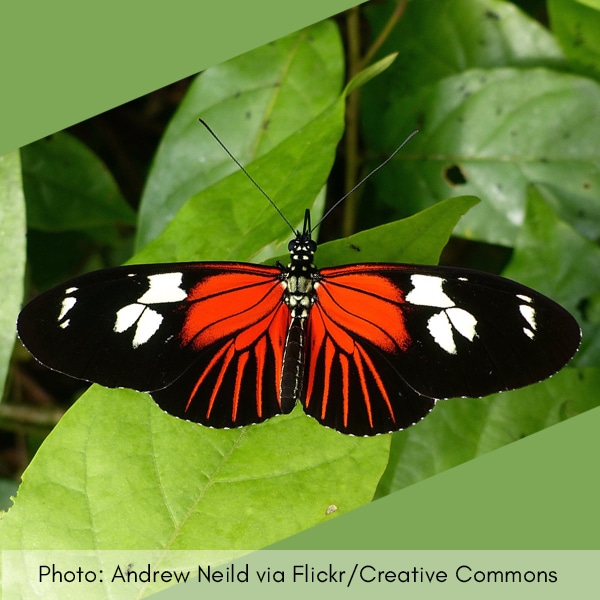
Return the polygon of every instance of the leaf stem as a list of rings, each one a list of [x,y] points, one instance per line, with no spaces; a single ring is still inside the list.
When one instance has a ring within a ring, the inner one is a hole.
[[[398,21],[404,13],[408,0],[398,0],[394,9],[384,27],[366,53],[361,58],[361,35],[360,10],[358,6],[347,11],[346,21],[348,68],[348,81],[368,65],[390,34]],[[360,87],[349,93],[346,103],[346,132],[344,140],[345,167],[344,180],[344,194],[354,189],[359,178],[362,165],[359,128],[360,98]],[[342,221],[342,235],[345,237],[355,232],[358,211],[359,196],[356,192],[349,196],[344,205]]]

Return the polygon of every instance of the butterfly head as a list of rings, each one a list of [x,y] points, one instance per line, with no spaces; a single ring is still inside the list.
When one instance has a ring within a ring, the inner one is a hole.
[[[317,243],[311,238],[310,213],[308,208],[305,212],[304,223],[302,232],[296,230],[296,236],[288,243],[288,250],[291,256],[292,262],[296,262],[311,263],[317,248]]]

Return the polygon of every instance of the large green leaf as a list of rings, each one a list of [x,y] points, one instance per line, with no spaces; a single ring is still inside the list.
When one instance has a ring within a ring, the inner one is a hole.
[[[407,262],[419,264],[437,264],[440,254],[447,243],[455,223],[478,203],[478,199],[471,196],[450,198],[422,212],[400,221],[387,224],[371,230],[363,231],[333,243],[325,244],[319,247],[318,258],[320,266],[333,266],[351,262]]]
[[[552,29],[562,46],[566,55],[573,61],[576,69],[597,79],[600,77],[600,38],[598,34],[600,26],[600,4],[591,2],[576,2],[572,0],[548,0],[548,8]]]
[[[380,147],[386,152],[420,122],[421,132],[395,158],[391,167],[384,170],[372,183],[379,201],[387,203],[399,215],[410,214],[442,198],[452,195],[473,194],[484,200],[462,221],[457,231],[468,237],[511,246],[524,217],[526,190],[530,183],[544,184],[553,191],[558,214],[590,238],[600,236],[600,154],[597,141],[600,137],[600,85],[588,79],[541,69],[505,69],[488,70],[475,69],[446,78],[411,95],[400,98],[381,114]]]
[[[288,136],[320,114],[331,102],[331,97],[341,91],[344,68],[342,47],[337,29],[333,22],[327,21],[300,31],[205,71],[193,83],[163,138],[148,179],[141,205],[138,248],[155,238],[187,199],[239,169],[198,123],[198,116],[203,117],[242,164],[247,165],[273,148]],[[243,204],[242,195],[229,198],[230,203]],[[271,194],[275,193],[264,180],[258,182]]]
[[[375,203],[387,206],[380,211],[398,217],[411,214],[436,201],[454,194],[476,194],[484,201],[461,222],[458,232],[467,237],[512,246],[525,209],[525,191],[528,183],[545,183],[554,188],[558,213],[588,237],[598,237],[600,201],[597,191],[599,110],[600,89],[595,81],[564,74],[570,67],[555,39],[544,27],[510,3],[496,0],[424,0],[407,4],[406,12],[382,47],[381,53],[398,52],[396,63],[362,92],[362,124],[374,164],[382,160],[414,129],[422,130],[397,156],[394,165],[371,183]],[[387,16],[385,7],[370,5],[368,13],[376,32]]]
[[[334,503],[341,513],[371,500],[372,492],[367,485],[357,484],[358,477],[376,481],[387,458],[384,440],[353,438],[325,429],[299,411],[261,425],[232,430],[207,429],[166,415],[146,396],[125,390],[111,391],[97,387],[85,395],[61,420],[27,470],[13,509],[6,515],[2,524],[3,548],[104,549],[239,549],[256,548],[328,519],[327,508]],[[353,477],[347,476],[352,464]]]
[[[34,288],[47,288],[84,269],[117,264],[123,260],[120,250],[126,243],[123,231],[134,226],[136,216],[121,194],[115,180],[100,159],[80,141],[66,133],[60,132],[21,148],[23,183],[27,209],[29,274]],[[129,257],[131,249],[125,248],[124,253]]]
[[[5,388],[11,357],[15,342],[15,324],[23,295],[23,283],[26,261],[25,226],[25,203],[22,187],[20,158],[18,152],[13,152],[0,157],[0,261],[3,287],[0,305],[0,398],[4,397]],[[0,479],[0,511],[7,510],[10,503],[7,499],[14,493],[17,484],[14,480]]]
[[[0,390],[4,388],[4,384],[15,339],[15,322],[21,304],[23,293],[23,279],[25,268],[25,206],[21,182],[19,154],[15,152],[0,157],[0,263],[2,267],[2,298],[0,306]]]
[[[273,249],[290,239],[291,233],[280,216],[242,171],[238,171],[190,197],[159,238],[148,244],[135,258],[136,262],[202,260],[247,260],[264,251],[265,242]],[[316,118],[281,141],[279,145],[250,164],[248,168],[255,180],[260,182],[261,187],[268,190],[281,211],[291,219],[294,228],[302,222],[305,208],[311,205],[326,180],[335,156],[335,149],[343,131],[344,97],[342,95]]]
[[[430,85],[447,77],[474,68],[521,67],[561,65],[564,61],[560,47],[550,33],[536,21],[528,16],[512,3],[497,0],[420,0],[408,3],[406,11],[380,50],[381,55],[398,51],[398,58],[388,72],[363,91],[363,99],[370,109],[365,111],[364,120],[373,131],[373,124],[379,120],[378,113],[400,96],[409,95],[425,85]],[[374,31],[379,32],[395,3],[389,2],[382,5],[372,3],[366,6],[366,13]]]
[[[24,189],[27,200],[27,221],[30,228],[46,231],[70,231],[135,223],[135,215],[122,196],[114,180],[104,165],[86,146],[68,134],[62,132],[31,144],[21,149]]]
[[[380,136],[384,128],[382,121],[384,115],[399,99],[419,93],[422,88],[436,84],[446,78],[473,69],[491,69],[503,67],[530,68],[534,66],[561,66],[565,63],[559,45],[544,27],[521,11],[513,3],[495,0],[421,0],[408,4],[404,14],[380,49],[379,54],[398,52],[398,57],[393,66],[362,91],[364,133],[370,144],[385,156],[389,153],[388,147],[381,148]],[[379,31],[388,17],[394,3],[390,2],[383,5],[367,4],[366,13],[374,31]],[[393,147],[399,142],[395,139]]]

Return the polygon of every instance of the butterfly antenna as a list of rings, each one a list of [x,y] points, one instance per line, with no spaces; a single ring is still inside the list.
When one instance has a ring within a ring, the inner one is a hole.
[[[385,166],[400,150],[407,143],[419,132],[415,130],[392,152],[393,153],[380,164],[371,171],[350,190],[331,206],[315,225],[311,231],[317,228],[329,215],[329,214],[367,180],[379,170]]]
[[[275,209],[294,234],[295,236],[296,231],[289,221],[273,200],[248,172],[221,140],[210,127],[202,118],[199,118],[200,123],[204,126],[213,137],[233,161],[246,176],[250,181],[261,193]]]

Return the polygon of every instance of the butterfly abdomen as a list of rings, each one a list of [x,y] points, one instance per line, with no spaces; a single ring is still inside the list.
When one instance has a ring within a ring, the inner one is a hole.
[[[280,384],[280,397],[282,412],[287,413],[291,411],[301,396],[303,384],[305,364],[305,318],[294,318],[289,327],[285,345],[285,349]]]

